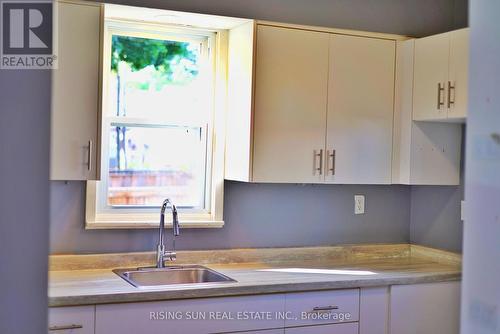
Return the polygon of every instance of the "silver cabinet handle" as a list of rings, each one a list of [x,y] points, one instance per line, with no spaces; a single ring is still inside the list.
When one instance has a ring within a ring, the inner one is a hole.
[[[444,105],[444,102],[441,102],[441,95],[444,91],[444,84],[442,87],[441,83],[438,83],[438,89],[437,104],[437,108],[438,110],[442,108],[440,107]]]
[[[318,154],[316,150],[313,151],[314,155],[313,160],[314,158],[314,168],[313,166],[314,172],[314,176],[318,171],[319,175],[322,175],[323,165],[323,149],[320,149]],[[319,162],[320,163],[316,164],[316,158],[319,157]]]
[[[327,150],[326,153],[327,154],[326,167],[327,172],[331,172],[331,175],[335,175],[335,165],[336,151],[334,150],[331,151]],[[329,161],[331,158],[331,168],[329,165]]]
[[[83,327],[83,325],[72,324],[70,325],[52,326],[49,327],[49,331],[58,331],[67,330],[78,329],[82,329]]]
[[[448,91],[447,89],[448,100],[447,107],[450,108],[452,104],[453,106],[455,102],[455,97],[452,101],[451,94],[452,89],[454,94],[455,94],[455,86],[454,84],[453,86],[451,81],[448,81]]]
[[[88,150],[87,163],[87,167],[88,171],[91,171],[92,167],[92,140],[89,140],[88,143]]]
[[[325,312],[334,310],[338,310],[339,308],[338,306],[330,305],[326,306],[324,306],[314,307],[312,311],[313,312]]]

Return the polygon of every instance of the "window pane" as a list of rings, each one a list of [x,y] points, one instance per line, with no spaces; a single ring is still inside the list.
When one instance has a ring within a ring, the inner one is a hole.
[[[183,42],[114,35],[112,39],[112,48],[111,71],[109,78],[108,95],[109,95],[108,116],[117,117],[157,119],[178,123],[184,123],[195,122],[200,125],[208,122],[207,113],[210,89],[206,69],[207,61],[202,58],[202,45],[198,42]]]
[[[109,171],[107,203],[112,206],[159,206],[165,198],[169,197],[180,207],[204,209],[204,202],[206,153],[206,134],[204,129],[200,127],[168,126],[123,126],[119,124],[112,124],[109,134]]]
[[[117,207],[144,207],[159,206],[165,198],[170,197],[178,207],[204,210],[210,201],[207,194],[207,162],[208,134],[213,88],[209,79],[212,71],[210,67],[206,50],[207,43],[198,37],[183,37],[178,40],[158,39],[112,35],[111,66],[107,77],[108,87],[106,117],[109,135],[106,205]]]

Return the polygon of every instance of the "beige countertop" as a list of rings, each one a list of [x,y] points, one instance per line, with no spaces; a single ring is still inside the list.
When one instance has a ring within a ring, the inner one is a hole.
[[[154,253],[144,253],[67,256],[51,256],[49,278],[49,306],[63,306],[179,299],[292,292],[321,290],[461,280],[461,264],[460,255],[419,246],[404,244],[395,245],[355,245],[328,247],[205,251],[187,252],[178,252],[179,264],[193,263],[201,264],[218,271],[236,280],[238,282],[199,286],[194,285],[186,286],[173,285],[166,288],[140,289],[133,286],[112,272],[112,268],[132,268],[153,263]]]

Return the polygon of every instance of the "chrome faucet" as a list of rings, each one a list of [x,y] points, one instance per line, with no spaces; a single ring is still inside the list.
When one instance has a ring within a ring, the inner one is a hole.
[[[164,201],[161,207],[160,223],[159,228],[159,240],[157,248],[157,261],[156,268],[165,268],[165,261],[176,261],[175,242],[175,236],[179,236],[179,225],[177,211],[176,206],[167,197]],[[165,251],[164,240],[164,232],[165,224],[164,220],[165,216],[165,211],[167,208],[169,205],[172,212],[173,226],[173,251]]]

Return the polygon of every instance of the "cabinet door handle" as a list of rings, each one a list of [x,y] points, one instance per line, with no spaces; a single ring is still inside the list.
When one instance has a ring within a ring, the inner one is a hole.
[[[92,140],[89,140],[88,143],[88,148],[87,163],[87,167],[88,171],[91,171],[92,167]]]
[[[327,154],[326,168],[327,172],[331,172],[332,177],[334,174],[335,176],[335,164],[336,152],[337,151],[333,150],[331,152],[327,150],[326,154]],[[329,161],[331,158],[331,167],[329,167]]]
[[[314,174],[315,176],[317,171],[320,174],[318,175],[322,175],[323,163],[323,149],[320,149],[318,154],[316,150],[313,151],[314,155],[314,168],[313,166],[314,172]],[[319,161],[318,165],[316,162],[318,156],[319,157]]]
[[[453,94],[455,94],[455,85],[453,85],[451,81],[448,81],[448,91],[447,89],[448,100],[447,107],[450,108],[452,104],[453,106],[455,102],[455,96],[452,101],[451,92],[453,89]]]
[[[443,87],[439,81],[438,86],[437,104],[437,108],[439,111],[444,104],[444,100],[442,103],[441,94],[444,93],[444,84]]]
[[[49,327],[49,331],[58,331],[67,330],[78,329],[82,329],[83,327],[83,325],[73,324],[69,325],[63,325],[59,326],[55,325],[56,326],[51,326]]]

